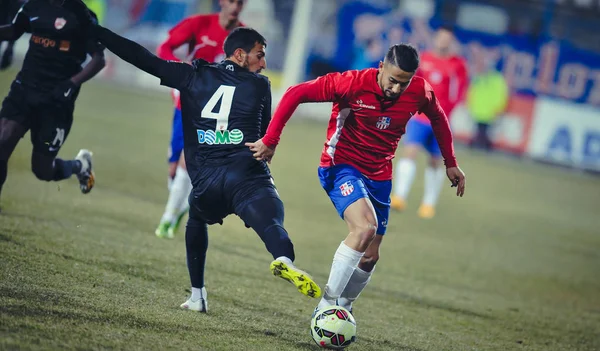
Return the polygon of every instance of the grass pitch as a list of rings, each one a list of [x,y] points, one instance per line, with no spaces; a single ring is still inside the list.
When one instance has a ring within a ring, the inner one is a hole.
[[[298,294],[292,286],[270,275],[268,268],[271,259],[258,237],[233,216],[222,226],[211,226],[206,278],[210,314],[199,314],[177,309],[189,294],[183,231],[173,240],[160,240],[153,235],[166,201],[166,153],[172,112],[168,95],[135,92],[95,82],[86,84],[77,105],[75,124],[59,156],[71,159],[82,146],[93,151],[98,185],[88,196],[80,194],[76,178],[54,184],[38,181],[30,171],[30,142],[26,135],[11,158],[0,218],[0,349],[253,350],[316,350],[307,330],[315,301]],[[600,350],[600,178],[560,169],[458,149],[458,160],[468,176],[466,197],[456,198],[449,187],[444,188],[436,219],[421,221],[415,214],[422,191],[422,177],[417,178],[406,213],[393,213],[382,249],[381,260],[372,281],[355,306],[359,340],[352,350]],[[289,124],[271,168],[286,208],[286,226],[295,243],[298,265],[311,273],[324,287],[334,251],[347,230],[319,185],[316,169],[326,125],[297,119]],[[5,96],[15,72],[0,74],[0,94]]]

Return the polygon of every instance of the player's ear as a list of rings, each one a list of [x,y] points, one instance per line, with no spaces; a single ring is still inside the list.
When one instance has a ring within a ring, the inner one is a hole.
[[[237,48],[234,52],[234,57],[240,62],[244,62],[245,60],[246,53],[243,49],[239,48]]]

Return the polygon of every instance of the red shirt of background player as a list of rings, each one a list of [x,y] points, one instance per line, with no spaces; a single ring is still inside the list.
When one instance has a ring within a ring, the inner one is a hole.
[[[401,137],[404,133],[406,124],[411,117],[420,112],[424,113],[430,120],[447,168],[457,166],[452,141],[452,136],[447,118],[428,82],[421,77],[415,76],[405,91],[395,100],[385,99],[377,80],[378,70],[370,68],[362,70],[347,71],[342,73],[331,73],[310,81],[289,88],[281,99],[265,135],[262,140],[267,147],[273,148],[278,144],[283,128],[299,104],[306,102],[333,102],[333,107],[327,131],[327,139],[322,153],[320,167],[328,167],[338,164],[347,164],[354,167],[371,180],[381,181],[392,179],[392,160]]]
[[[468,71],[464,60],[458,56],[442,57],[436,55],[432,52],[425,52],[421,55],[419,67],[415,74],[422,77],[431,85],[442,108],[449,118],[453,110],[459,102],[463,100],[467,90],[468,84]],[[422,114],[418,114],[415,118],[420,121],[429,124],[429,119]]]
[[[213,14],[190,16],[179,23],[169,31],[169,38],[158,47],[157,53],[159,57],[165,60],[182,61],[174,53],[175,49],[184,45],[188,44],[188,52],[185,61],[191,61],[195,59],[203,59],[210,62],[220,62],[224,57],[223,44],[230,31],[223,28],[219,22],[219,13]],[[178,96],[174,96],[176,107],[181,108]]]

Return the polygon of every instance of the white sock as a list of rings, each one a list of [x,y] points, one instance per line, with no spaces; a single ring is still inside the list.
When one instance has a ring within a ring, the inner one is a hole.
[[[435,206],[442,188],[445,178],[445,171],[444,167],[438,167],[434,168],[430,166],[428,166],[425,171],[424,186],[424,195],[423,199],[422,204],[431,206]]]
[[[276,260],[286,263],[288,265],[293,265],[293,261],[289,258],[285,256],[281,256],[277,258],[276,259]]]
[[[398,161],[396,165],[394,195],[398,196],[406,201],[415,175],[416,169],[416,164],[414,160],[407,158],[403,158]]]
[[[351,309],[353,302],[358,298],[360,294],[368,284],[374,271],[367,272],[357,267],[354,271],[349,281],[341,295],[341,296],[338,300],[339,305],[348,309]]]
[[[205,287],[200,288],[196,288],[192,287],[191,289],[192,291],[191,300],[194,301],[198,301],[200,298],[207,299],[207,293]]]
[[[167,186],[169,192],[170,191],[172,187],[173,181],[173,177],[172,179],[169,175],[168,180]]]
[[[359,252],[348,247],[343,241],[335,252],[331,269],[325,291],[321,300],[318,306],[318,310],[330,305],[335,305],[336,299],[340,297],[351,277],[353,273],[364,254],[363,252]]]
[[[180,210],[183,205],[188,202],[188,198],[192,187],[190,178],[186,170],[178,166],[169,194],[169,197],[166,206],[165,211],[160,222],[172,222],[181,213]]]

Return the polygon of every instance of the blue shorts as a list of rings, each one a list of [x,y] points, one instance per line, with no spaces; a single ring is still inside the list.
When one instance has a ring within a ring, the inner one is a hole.
[[[184,147],[183,134],[182,117],[182,113],[180,109],[175,108],[172,125],[172,132],[171,139],[169,147],[168,156],[168,162],[171,163],[178,162]]]
[[[362,198],[368,198],[373,205],[376,213],[378,226],[376,233],[382,235],[386,232],[390,209],[390,196],[392,188],[392,181],[376,181],[368,179],[352,166],[348,165],[338,165],[328,168],[319,167],[318,172],[321,184],[331,200],[342,219],[344,212],[348,206]]]
[[[432,129],[431,125],[422,122],[412,117],[407,124],[406,128],[406,132],[402,139],[406,145],[412,144],[416,144],[420,145],[432,156],[437,157],[441,157],[441,152],[438,144]]]

